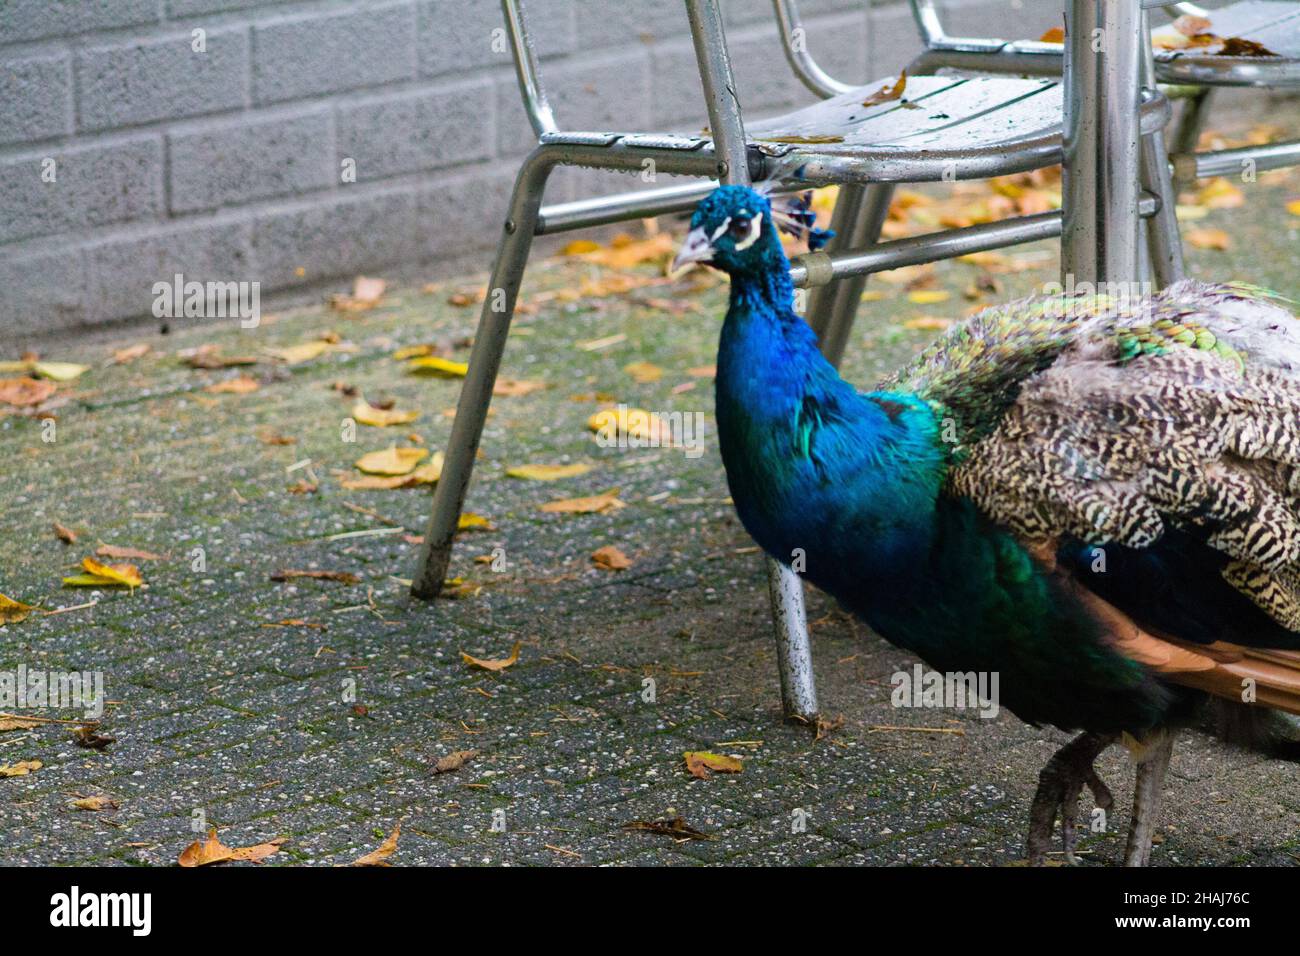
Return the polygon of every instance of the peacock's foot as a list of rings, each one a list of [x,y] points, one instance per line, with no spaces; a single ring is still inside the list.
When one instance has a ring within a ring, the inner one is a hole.
[[[1051,842],[1054,822],[1059,811],[1065,860],[1076,865],[1076,820],[1079,798],[1085,785],[1092,792],[1096,806],[1108,811],[1113,805],[1112,794],[1093,768],[1095,758],[1117,738],[1113,735],[1084,733],[1059,750],[1040,772],[1038,788],[1031,806],[1027,851],[1029,865],[1043,866]]]

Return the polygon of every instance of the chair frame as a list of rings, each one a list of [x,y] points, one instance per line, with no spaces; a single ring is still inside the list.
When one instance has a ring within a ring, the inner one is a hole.
[[[1300,89],[1300,59],[1278,61],[1199,55],[1187,57],[1167,51],[1152,56],[1151,71],[1170,96],[1186,100],[1169,139],[1174,182],[1181,188],[1201,178],[1239,173],[1248,166],[1259,171],[1300,164],[1300,139],[1225,150],[1196,152],[1197,141],[1208,112],[1212,89],[1223,87],[1248,87]],[[908,68],[925,71],[946,67],[978,71],[1017,73],[1038,76],[1061,75],[1063,52],[1061,43],[954,37],[946,33],[934,0],[909,0],[925,49]],[[1139,0],[1143,11],[1160,8],[1172,17],[1184,15],[1212,17],[1213,13],[1191,3],[1165,3],[1160,0]]]
[[[440,593],[533,236],[688,210],[720,182],[747,183],[777,175],[794,147],[749,143],[737,101],[718,0],[685,0],[713,138],[560,131],[542,85],[519,0],[501,0],[525,109],[539,141],[520,168],[510,201],[479,322],[411,590],[415,598],[434,599]],[[829,249],[796,257],[790,268],[795,287],[817,289],[808,316],[830,361],[838,363],[867,274],[1063,235],[1075,275],[1117,281],[1136,278],[1137,222],[1150,216],[1172,221],[1172,206],[1138,187],[1138,149],[1146,151],[1169,117],[1167,101],[1153,91],[1142,110],[1099,111],[1096,103],[1065,96],[1064,154],[1092,157],[1083,177],[1067,178],[1067,209],[889,242],[877,242],[894,182],[944,179],[932,163],[902,164],[888,180],[862,178],[841,158],[826,158],[814,179],[846,182],[834,219],[838,237]],[[768,559],[768,579],[774,614],[783,703],[787,717],[812,721],[818,712],[800,577],[788,568]],[[698,177],[702,182],[543,206],[542,198],[550,172],[561,165],[636,171],[649,158],[664,175]],[[1077,74],[1084,89],[1122,87],[1137,103],[1135,30],[1118,70],[1101,68],[1099,57],[1083,56]],[[799,78],[826,97],[839,86],[786,43],[787,54]],[[1114,0],[1071,0],[1073,6],[1095,20],[1102,5],[1122,37],[1128,4]],[[798,16],[789,0],[774,0],[784,38],[798,28]],[[989,166],[963,170],[962,180],[1008,172],[989,157]],[[1031,150],[1025,168],[1044,164],[1042,150]],[[1101,228],[1116,221],[1135,223],[1133,230]]]

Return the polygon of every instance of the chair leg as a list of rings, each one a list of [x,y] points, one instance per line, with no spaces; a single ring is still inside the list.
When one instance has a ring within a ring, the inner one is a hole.
[[[816,722],[818,706],[804,604],[802,580],[798,574],[775,560],[767,558],[767,569],[769,593],[777,642],[777,653],[784,717],[804,722]]]
[[[431,512],[411,589],[415,597],[430,601],[439,595],[446,573],[468,485],[525,268],[551,164],[534,154],[519,172],[490,279],[446,451],[442,472],[433,497]]]
[[[1156,288],[1163,288],[1182,279],[1185,273],[1181,242],[1176,213],[1177,195],[1165,147],[1163,130],[1145,136],[1141,148],[1142,178],[1148,189],[1159,198],[1159,208],[1154,217],[1145,221],[1146,250]]]
[[[1201,130],[1208,115],[1212,94],[1212,87],[1202,87],[1192,96],[1185,100],[1174,129],[1170,145],[1170,152],[1178,156],[1195,153]],[[1175,186],[1180,190],[1191,188],[1195,183],[1191,181],[1176,181]]]
[[[866,187],[854,184],[841,186],[832,219],[831,228],[835,234],[830,241],[827,251],[836,252],[852,248],[852,239],[865,207]],[[812,290],[807,315],[807,321],[822,342],[830,325],[836,302],[844,281],[823,285]]]
[[[832,284],[836,289],[829,318],[825,323],[824,329],[818,329],[820,349],[831,364],[838,368],[850,335],[868,275],[862,274],[844,279]],[[891,203],[894,188],[892,184],[876,183],[865,187],[861,201],[861,212],[855,218],[854,229],[845,248],[861,249],[874,245],[878,240]]]

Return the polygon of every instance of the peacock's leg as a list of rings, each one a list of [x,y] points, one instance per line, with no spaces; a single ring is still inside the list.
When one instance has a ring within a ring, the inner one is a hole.
[[[1149,862],[1155,826],[1162,794],[1163,784],[1170,762],[1175,734],[1172,730],[1159,731],[1157,738],[1144,742],[1145,749],[1138,758],[1133,812],[1125,857],[1125,866],[1145,866]]]
[[[1113,796],[1092,767],[1097,756],[1117,738],[1113,735],[1088,732],[1082,734],[1056,752],[1040,773],[1038,788],[1031,806],[1027,851],[1029,865],[1043,865],[1052,837],[1053,826],[1059,809],[1066,861],[1072,864],[1077,862],[1074,852],[1076,843],[1075,821],[1079,797],[1085,785],[1090,789],[1099,808],[1108,809],[1113,805]]]

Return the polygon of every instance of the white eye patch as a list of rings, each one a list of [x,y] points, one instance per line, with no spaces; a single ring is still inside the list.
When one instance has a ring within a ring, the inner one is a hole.
[[[729,227],[732,219],[728,216],[710,236],[710,242],[715,241],[726,232]]]
[[[746,237],[735,244],[735,251],[742,251],[753,245],[760,237],[762,222],[761,216],[755,216],[750,221],[749,231]]]

